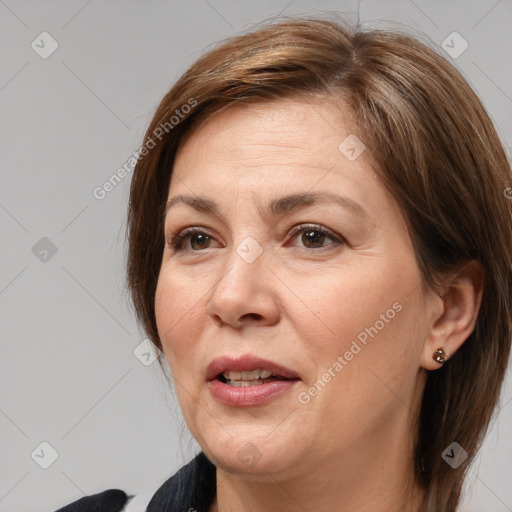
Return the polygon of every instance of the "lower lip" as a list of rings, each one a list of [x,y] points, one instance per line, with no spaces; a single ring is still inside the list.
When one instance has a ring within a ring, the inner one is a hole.
[[[274,398],[290,391],[299,380],[283,380],[267,383],[255,385],[240,387],[231,386],[216,379],[208,382],[208,386],[213,397],[219,402],[224,405],[234,407],[251,407],[265,404]]]

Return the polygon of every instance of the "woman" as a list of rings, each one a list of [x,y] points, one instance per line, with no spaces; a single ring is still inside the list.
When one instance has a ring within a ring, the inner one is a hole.
[[[153,343],[166,355],[185,421],[203,451],[148,499],[147,511],[315,510],[440,512],[456,510],[465,474],[479,447],[496,404],[507,365],[511,342],[512,254],[512,213],[510,167],[498,136],[479,99],[459,73],[437,53],[407,35],[382,31],[361,31],[320,19],[291,19],[230,40],[203,56],[180,78],[160,104],[145,137],[130,187],[128,281],[137,315]],[[61,510],[146,510],[146,502],[111,489],[83,499]]]

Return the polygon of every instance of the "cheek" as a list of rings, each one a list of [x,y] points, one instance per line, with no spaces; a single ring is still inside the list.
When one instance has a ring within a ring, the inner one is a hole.
[[[174,383],[174,387],[185,421],[193,433],[195,432],[195,423],[194,418],[197,408],[197,390],[200,383],[200,374],[195,367],[201,358],[200,347],[193,341],[199,339],[204,323],[200,316],[201,307],[205,308],[200,287],[187,285],[179,282],[177,272],[162,272],[159,277],[155,297],[155,312],[158,331],[164,352]]]
[[[385,332],[389,333],[400,324],[403,312],[411,296],[410,292],[414,287],[417,277],[414,267],[397,269],[391,265],[371,265],[366,262],[362,262],[359,269],[354,265],[316,277],[306,276],[296,277],[292,280],[294,293],[300,300],[294,300],[293,312],[289,312],[293,322],[299,320],[305,340],[309,340],[308,345],[335,354],[342,354],[349,349],[352,341],[357,339],[363,343]]]
[[[201,305],[201,291],[196,287],[180,283],[175,272],[161,272],[159,277],[155,295],[155,315],[159,336],[172,373],[175,377],[180,370],[186,369],[187,363],[192,361],[191,354],[194,348],[193,341],[200,331],[202,325],[198,316]]]
[[[416,395],[416,381],[418,373],[418,362],[421,352],[413,340],[415,328],[407,306],[403,304],[403,308],[384,326],[374,321],[363,329],[353,323],[352,331],[357,335],[330,336],[331,346],[329,351],[310,350],[309,357],[315,363],[301,394],[297,398],[299,409],[312,419],[310,424],[304,425],[304,430],[312,429],[312,434],[319,429],[330,439],[337,439],[341,445],[349,444],[362,437],[383,434],[379,431],[385,425],[408,414]]]
[[[402,392],[408,393],[415,380],[424,341],[422,291],[418,284],[420,277],[413,258],[408,264],[398,265],[391,263],[377,266],[367,265],[363,273],[352,267],[350,272],[341,272],[337,280],[333,274],[330,280],[323,283],[322,293],[309,296],[311,309],[317,313],[313,319],[302,323],[305,348],[311,362],[307,385],[321,388],[323,397],[319,402],[343,403],[345,408],[357,403],[356,409],[365,404],[369,405]],[[306,279],[302,285],[302,289],[307,289]]]

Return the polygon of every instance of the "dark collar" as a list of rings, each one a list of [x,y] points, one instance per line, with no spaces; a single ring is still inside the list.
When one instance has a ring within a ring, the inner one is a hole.
[[[176,473],[163,483],[161,487],[155,492],[145,512],[207,512],[213,501],[216,491],[216,468],[207,458],[203,452],[200,452],[191,462],[184,466]]]

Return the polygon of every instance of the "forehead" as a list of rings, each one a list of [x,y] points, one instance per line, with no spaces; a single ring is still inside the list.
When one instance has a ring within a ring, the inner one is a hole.
[[[174,163],[168,195],[169,199],[177,195],[221,196],[223,201],[237,197],[239,204],[253,200],[255,194],[265,202],[278,196],[308,192],[336,192],[377,209],[388,208],[394,201],[380,182],[371,156],[358,136],[351,131],[355,124],[352,112],[341,103],[328,99],[291,98],[267,102],[262,102],[232,106],[218,113],[194,129],[179,148]],[[361,154],[354,159],[346,150],[355,141]]]
[[[249,168],[263,175],[265,168],[278,167],[282,170],[302,167],[323,172],[334,167],[357,169],[370,156],[364,154],[355,161],[349,162],[340,151],[340,144],[348,137],[353,137],[351,127],[353,123],[350,111],[342,105],[326,99],[313,99],[293,98],[239,105],[234,105],[216,114],[185,137],[177,152],[173,171],[178,174],[186,175],[191,179],[200,173],[202,179],[208,179],[219,164],[226,173],[234,166],[240,171]]]

